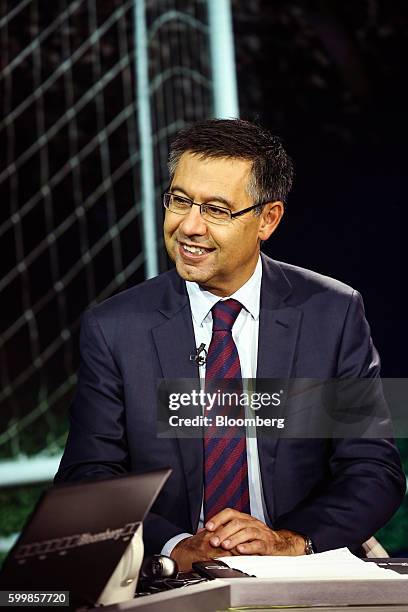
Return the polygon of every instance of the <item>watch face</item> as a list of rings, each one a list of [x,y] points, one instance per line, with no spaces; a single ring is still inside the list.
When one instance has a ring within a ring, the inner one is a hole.
[[[309,537],[305,537],[305,554],[307,555],[314,554],[315,550],[314,552],[313,544],[310,538]]]

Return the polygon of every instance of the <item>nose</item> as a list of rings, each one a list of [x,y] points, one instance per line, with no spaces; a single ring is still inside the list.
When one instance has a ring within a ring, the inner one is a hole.
[[[196,235],[198,236],[202,236],[206,235],[208,230],[206,222],[202,218],[199,206],[193,205],[187,215],[184,216],[182,221],[179,226],[184,235],[191,237]]]

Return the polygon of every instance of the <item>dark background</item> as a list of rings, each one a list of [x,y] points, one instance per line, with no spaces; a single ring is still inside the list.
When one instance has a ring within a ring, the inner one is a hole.
[[[406,61],[408,50],[408,6],[406,2],[364,1],[342,2],[334,0],[300,2],[286,1],[261,1],[243,11],[237,2],[234,17],[241,117],[256,119],[283,138],[295,162],[296,180],[283,222],[263,250],[273,257],[329,275],[349,284],[362,293],[375,344],[381,354],[383,377],[405,377],[408,373],[405,354],[407,332],[405,303],[406,207],[407,119]]]

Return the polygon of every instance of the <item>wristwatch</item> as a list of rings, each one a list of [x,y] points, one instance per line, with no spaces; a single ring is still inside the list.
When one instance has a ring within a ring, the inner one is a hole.
[[[307,555],[314,554],[315,552],[312,541],[308,536],[303,536],[305,541],[305,554]]]

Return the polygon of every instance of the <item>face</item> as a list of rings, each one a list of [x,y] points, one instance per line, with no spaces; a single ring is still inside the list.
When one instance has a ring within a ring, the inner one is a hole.
[[[233,219],[226,225],[217,225],[203,220],[198,206],[192,206],[188,214],[184,216],[165,210],[164,235],[166,247],[170,258],[175,262],[178,273],[183,279],[196,282],[206,289],[219,296],[229,296],[244,284],[254,272],[258,258],[261,240],[267,240],[279,223],[283,213],[283,203],[275,202],[266,205],[258,217],[252,211]],[[179,162],[169,190],[200,203],[208,203],[229,208],[233,213],[255,204],[246,191],[252,165],[251,161],[229,158],[203,159],[193,153],[184,153]]]

